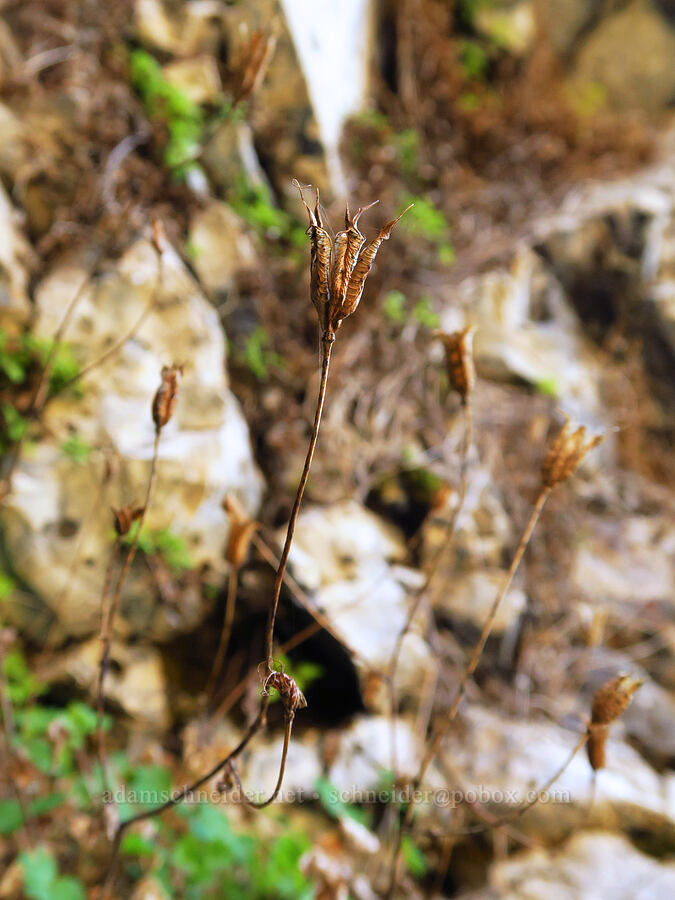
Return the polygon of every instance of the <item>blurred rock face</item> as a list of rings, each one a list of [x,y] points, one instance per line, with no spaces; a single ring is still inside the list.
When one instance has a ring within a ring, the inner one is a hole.
[[[7,551],[15,570],[42,610],[42,617],[18,605],[14,612],[34,639],[56,641],[92,633],[99,625],[101,587],[111,548],[112,507],[143,502],[155,437],[150,408],[163,365],[182,364],[185,368],[174,417],[161,436],[156,491],[146,520],[149,531],[171,533],[182,543],[194,568],[209,567],[218,581],[229,524],[220,504],[225,494],[233,491],[252,514],[260,501],[261,477],[252,459],[247,428],[235,400],[226,387],[224,335],[216,314],[172,250],[164,251],[162,264],[151,244],[141,241],[131,246],[121,260],[88,285],[74,309],[66,338],[81,366],[100,356],[147,314],[124,346],[82,380],[82,397],[67,391],[48,405],[44,418],[45,438],[24,453],[2,519]],[[209,605],[199,591],[187,592],[178,604],[161,603],[142,575],[146,568],[141,557],[123,598],[121,630],[161,640],[198,624]],[[52,336],[70,300],[88,274],[78,265],[57,265],[36,288],[36,335]],[[73,460],[61,448],[74,435],[91,446],[101,447],[86,461]],[[110,467],[115,475],[105,482],[105,468]]]

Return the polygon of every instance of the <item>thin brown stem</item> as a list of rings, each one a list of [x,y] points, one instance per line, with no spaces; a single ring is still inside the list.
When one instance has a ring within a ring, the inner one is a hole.
[[[134,559],[137,549],[146,514],[150,504],[156,478],[158,454],[161,429],[156,427],[151,465],[144,503],[136,523],[136,528],[127,554],[116,584],[113,596],[108,608],[102,635],[103,644],[99,668],[99,674],[97,690],[97,698],[99,746],[99,759],[102,768],[104,784],[107,784],[105,741],[102,725],[102,716],[105,693],[105,679],[108,668],[114,626],[121,598],[123,587]],[[119,548],[119,537],[115,546]]]
[[[276,785],[273,792],[270,797],[263,801],[245,801],[248,806],[259,810],[271,805],[277,797],[281,789],[284,777],[294,717],[294,712],[288,712],[285,717],[285,726],[284,739],[279,771]]]
[[[321,340],[321,376],[315,416],[308,450],[289,521],[286,539],[277,570],[266,633],[266,663],[268,675],[272,672],[274,629],[279,599],[296,523],[318,437],[322,413],[325,400],[331,353],[335,337],[334,332],[325,332]],[[113,886],[122,837],[127,829],[138,822],[154,817],[182,802],[185,797],[200,787],[239,756],[265,723],[270,696],[265,690],[262,695],[257,715],[238,744],[217,764],[191,784],[183,788],[158,807],[138,813],[117,826],[113,840],[110,862],[102,893],[102,900],[109,897]],[[277,796],[284,775],[292,722],[287,724],[278,783],[270,802]],[[319,627],[315,622],[311,627]]]
[[[236,606],[236,596],[237,592],[239,567],[234,565],[229,573],[225,614],[219,642],[213,664],[207,683],[205,694],[207,699],[211,697],[224,660],[227,652],[232,631]]]
[[[291,547],[298,515],[309,473],[317,441],[326,393],[327,384],[332,348],[335,338],[334,332],[325,332],[321,340],[321,353],[322,359],[320,384],[315,416],[309,445],[306,457],[289,520],[285,542],[281,555],[273,589],[273,596],[268,619],[266,637],[266,661],[268,673],[273,670],[273,653],[274,631],[280,593]]]
[[[423,758],[413,784],[412,798],[422,782],[427,771],[459,709],[469,683],[478,665],[490,634],[500,605],[509,589],[551,490],[549,486],[542,486],[503,583],[493,603],[471,656],[460,681],[455,697],[447,714],[443,715],[443,721],[436,729]],[[402,825],[398,832],[392,866],[392,873],[388,895],[389,899],[393,897],[398,878],[401,856],[401,844],[403,832],[409,827],[414,813],[415,803],[413,798],[406,810]]]
[[[460,480],[457,504],[448,523],[444,536],[432,559],[423,584],[417,593],[409,611],[406,621],[397,638],[390,664],[388,675],[389,699],[389,710],[392,738],[392,768],[395,778],[397,770],[396,747],[394,724],[398,703],[395,684],[395,678],[403,642],[420,607],[429,590],[440,564],[452,541],[465,500],[468,482],[468,460],[473,440],[473,419],[469,396],[463,405],[465,424],[461,453]]]
[[[97,749],[99,764],[101,770],[102,786],[103,791],[109,791],[109,783],[105,755],[105,745],[103,725],[104,711],[104,668],[102,664],[102,659],[99,669],[96,693],[97,725],[96,731],[97,737]],[[99,635],[104,651],[110,640],[109,630],[110,625],[108,596],[109,597],[115,563],[118,556],[122,538],[118,535],[115,541],[106,570],[101,595],[101,622]]]

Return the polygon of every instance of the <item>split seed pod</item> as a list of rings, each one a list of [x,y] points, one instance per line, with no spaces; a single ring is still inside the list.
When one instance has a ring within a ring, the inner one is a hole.
[[[593,698],[591,712],[591,721],[588,728],[587,755],[592,768],[596,771],[604,767],[606,760],[606,742],[609,731],[609,726],[621,716],[630,703],[634,694],[643,682],[628,675],[618,675],[600,687],[596,692]]]
[[[343,320],[354,313],[359,304],[367,278],[383,240],[388,240],[395,225],[407,209],[382,227],[376,238],[368,243],[358,227],[359,217],[375,203],[359,208],[352,217],[348,205],[345,212],[345,228],[333,237],[324,223],[321,211],[319,193],[317,188],[315,206],[313,211],[306,202],[300,185],[297,180],[293,182],[299,190],[302,202],[308,214],[309,225],[306,233],[310,236],[311,252],[310,260],[311,298],[317,312],[323,335],[334,335]]]
[[[604,435],[596,435],[588,438],[585,426],[574,427],[567,418],[561,430],[547,452],[542,465],[542,480],[545,487],[552,488],[572,475],[577,469],[588,453],[596,446],[604,440]]]
[[[298,687],[294,679],[282,671],[273,671],[266,680],[265,685],[265,691],[269,685],[276,689],[280,696],[285,712],[288,717],[294,716],[297,709],[305,708],[307,704],[305,697]]]
[[[475,326],[469,326],[458,332],[449,333],[437,332],[436,336],[440,339],[444,346],[446,362],[446,370],[451,389],[455,390],[460,396],[464,405],[475,384],[476,376],[473,358],[473,339],[476,330]]]
[[[152,418],[158,433],[168,422],[174,413],[178,389],[178,378],[183,372],[182,366],[163,366],[161,373],[161,383],[154,397],[152,405]]]

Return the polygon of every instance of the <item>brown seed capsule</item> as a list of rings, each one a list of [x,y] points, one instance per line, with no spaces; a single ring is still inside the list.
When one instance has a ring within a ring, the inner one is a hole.
[[[259,527],[259,523],[246,517],[238,503],[232,497],[226,497],[221,504],[230,517],[230,532],[225,555],[226,559],[233,567],[238,568],[242,566],[246,560],[254,534]]]
[[[447,333],[437,332],[437,336],[442,342],[444,346],[446,362],[446,370],[451,389],[458,392],[464,404],[467,399],[475,384],[476,377],[473,359],[473,340],[476,329],[474,326],[469,326],[459,332]]]
[[[294,184],[299,190],[302,202],[308,214],[309,224],[307,233],[310,237],[311,252],[310,263],[311,285],[311,299],[317,311],[323,334],[335,334],[343,319],[353,314],[359,304],[366,280],[382,242],[388,239],[394,226],[406,210],[382,228],[376,238],[366,245],[365,238],[358,228],[358,221],[361,214],[373,204],[362,208],[352,217],[347,206],[345,217],[345,230],[341,231],[333,238],[325,226],[321,214],[317,189],[315,209],[311,210],[305,200],[300,184],[295,179]]]
[[[588,728],[587,755],[592,768],[596,771],[605,766],[605,749],[610,725],[620,717],[629,705],[634,694],[643,682],[628,675],[618,675],[607,682],[598,689],[593,698],[591,710],[591,721]]]
[[[161,383],[154,397],[152,405],[152,416],[157,432],[165,426],[171,418],[175,409],[178,387],[178,376],[183,374],[183,367],[174,365],[169,367],[163,366],[161,374]]]
[[[294,679],[290,676],[284,673],[283,666],[281,671],[273,671],[267,678],[265,682],[265,691],[269,686],[275,688],[279,693],[286,715],[290,716],[294,715],[297,709],[305,708],[307,704],[305,697],[298,687]]]
[[[143,507],[135,507],[131,504],[117,509],[112,509],[114,520],[114,526],[116,534],[120,537],[125,536],[129,531],[133,522],[140,518],[143,512]]]
[[[155,248],[158,253],[162,254],[169,246],[165,228],[163,223],[158,217],[152,220],[152,237]]]
[[[604,440],[604,435],[596,435],[588,438],[585,426],[580,426],[575,430],[568,417],[561,430],[547,452],[542,465],[542,479],[544,486],[551,488],[558,484],[572,475],[589,452],[596,446]]]

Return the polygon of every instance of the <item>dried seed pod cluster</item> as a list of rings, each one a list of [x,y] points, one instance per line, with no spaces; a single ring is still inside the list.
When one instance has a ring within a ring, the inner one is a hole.
[[[295,181],[309,218],[308,234],[311,242],[310,272],[311,278],[311,299],[317,311],[323,336],[333,337],[343,320],[354,313],[360,301],[367,278],[382,242],[390,237],[393,228],[406,210],[397,217],[384,225],[374,239],[368,243],[358,227],[358,221],[363,212],[375,204],[359,208],[352,217],[348,205],[345,212],[345,228],[333,237],[324,222],[317,188],[315,206],[313,211],[305,201],[301,186]]]
[[[575,429],[567,418],[563,427],[550,447],[542,465],[542,481],[545,487],[551,488],[570,477],[577,469],[585,457],[592,449],[604,440],[604,435],[587,436],[586,426],[580,426]]]
[[[131,504],[113,510],[114,526],[115,531],[118,537],[123,537],[128,533],[134,521],[138,520],[142,516],[144,511],[144,507],[135,507]]]
[[[251,542],[256,531],[259,527],[259,523],[246,517],[238,503],[230,496],[224,498],[222,504],[223,508],[230,518],[230,532],[225,554],[226,560],[235,568],[240,568],[246,560],[249,552]]]
[[[610,725],[620,717],[629,705],[634,694],[643,682],[628,675],[618,675],[600,687],[596,692],[593,698],[591,710],[591,721],[588,727],[587,755],[592,768],[597,771],[605,766],[606,744]]]
[[[279,694],[287,717],[293,717],[297,709],[305,708],[307,704],[305,697],[298,687],[294,679],[290,676],[284,673],[283,666],[281,671],[274,671],[269,675],[265,681],[265,692],[270,687],[275,688]]]
[[[163,366],[161,373],[161,382],[152,402],[152,418],[158,433],[169,421],[174,413],[178,389],[178,378],[183,372],[182,366]]]
[[[436,335],[442,342],[445,350],[446,370],[451,389],[458,393],[465,405],[475,384],[476,376],[473,358],[473,339],[476,330],[474,326],[469,326],[461,331],[451,333],[437,332]]]

